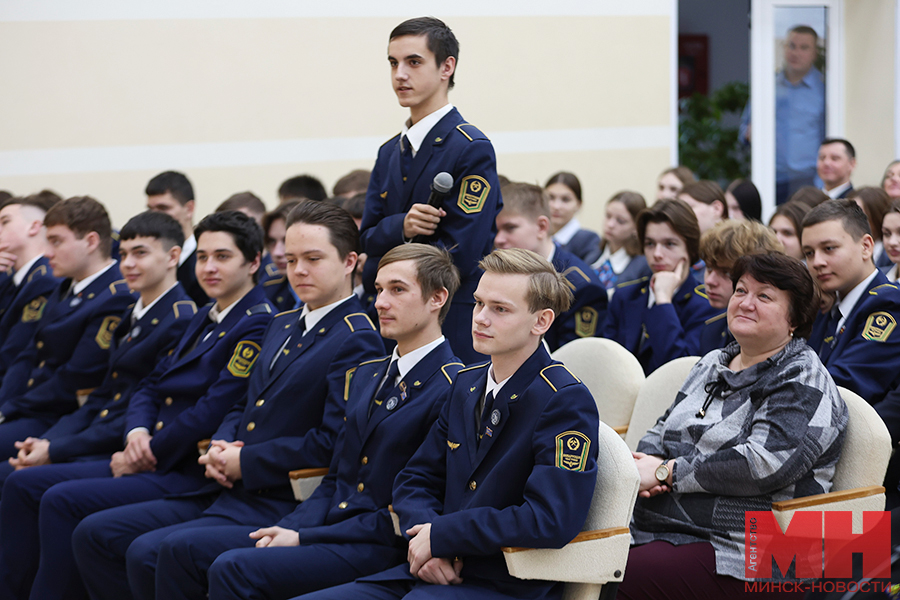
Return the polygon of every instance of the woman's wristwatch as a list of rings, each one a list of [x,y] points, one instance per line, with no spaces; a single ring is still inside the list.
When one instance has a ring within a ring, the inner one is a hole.
[[[670,470],[667,464],[667,461],[665,461],[656,468],[655,472],[655,476],[658,481],[661,485],[668,485],[667,480],[670,474]]]

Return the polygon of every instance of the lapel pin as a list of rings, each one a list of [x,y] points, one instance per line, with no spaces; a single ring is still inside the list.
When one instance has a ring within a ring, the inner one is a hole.
[[[476,386],[474,386],[470,388],[470,393],[475,391],[476,390]]]
[[[422,386],[421,385],[421,381],[417,381],[419,380],[415,381],[413,385],[416,387]]]
[[[318,333],[322,334],[326,331],[324,327],[322,329],[321,327]]]
[[[129,335],[129,339],[138,337],[141,332],[141,327],[137,324],[131,331]]]
[[[94,293],[90,293],[87,297],[88,299],[92,299],[95,295]]]
[[[221,338],[225,336],[226,334],[227,333],[223,331],[219,333],[218,337]]]
[[[159,319],[155,318],[151,321],[152,326],[153,325],[157,325],[159,323]]]
[[[496,426],[499,424],[501,416],[499,409],[494,409],[491,414],[490,419],[492,425]]]
[[[488,437],[492,437],[492,430],[490,427],[486,427],[485,429],[485,433],[484,435]]]
[[[385,406],[388,411],[393,411],[397,406],[399,402],[398,398],[395,396],[391,396],[387,401]]]
[[[82,302],[82,298],[79,296],[77,296],[70,301],[69,306],[71,307],[75,307],[77,306]]]
[[[515,400],[518,396],[517,394],[513,394],[510,396],[510,400]]]

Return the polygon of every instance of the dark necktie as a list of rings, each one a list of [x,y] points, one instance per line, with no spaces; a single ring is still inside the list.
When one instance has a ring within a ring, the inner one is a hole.
[[[185,346],[185,348],[181,355],[184,356],[188,354],[192,351],[213,331],[217,324],[215,321],[210,321],[199,333],[194,339],[191,344]]]
[[[836,338],[838,334],[837,326],[842,317],[842,313],[836,304],[830,314],[829,322],[827,324],[822,344],[819,353],[821,361],[825,363],[836,343]]]
[[[407,136],[405,134],[401,140],[401,158],[400,156],[401,174],[404,181],[405,181],[410,171],[411,165],[413,158],[412,148]]]
[[[277,362],[280,357],[287,354],[288,347],[293,337],[292,333],[287,338],[284,343],[270,363],[270,372],[273,370]],[[303,337],[306,328],[305,323],[305,315],[300,317],[295,327],[295,332],[297,332],[298,337]]]
[[[482,437],[481,431],[483,422],[491,417],[490,416],[493,409],[494,400],[494,396],[493,392],[489,392],[484,399],[483,409],[479,412],[476,409],[476,443],[479,445]]]
[[[384,402],[388,397],[390,393],[395,387],[396,378],[399,374],[398,360],[393,360],[387,372],[386,378],[370,404],[369,411],[370,418],[377,406],[382,406]]]

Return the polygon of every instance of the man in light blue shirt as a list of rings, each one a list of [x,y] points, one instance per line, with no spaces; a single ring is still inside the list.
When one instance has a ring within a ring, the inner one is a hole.
[[[776,204],[784,203],[800,187],[815,184],[817,155],[820,144],[825,137],[825,86],[823,74],[814,67],[817,51],[818,34],[810,27],[802,25],[790,29],[784,51],[785,60],[784,69],[776,75]],[[742,116],[739,138],[747,143],[751,142],[750,105],[749,102]]]

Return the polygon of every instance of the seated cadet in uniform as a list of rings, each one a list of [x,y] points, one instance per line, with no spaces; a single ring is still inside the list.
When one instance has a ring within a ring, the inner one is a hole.
[[[874,242],[869,232],[869,221],[862,209],[852,200],[841,199],[824,202],[808,213],[803,222],[801,242],[808,269],[823,292],[836,294],[836,300],[830,311],[818,316],[808,343],[817,353],[837,384],[857,393],[872,405],[883,399],[900,370],[900,337],[894,330],[900,314],[900,289],[889,283],[872,261]]]
[[[90,393],[86,402],[76,411],[63,417],[40,437],[31,437],[16,443],[18,456],[0,465],[0,487],[12,470],[43,465],[108,458],[115,452],[123,449],[122,434],[125,412],[132,394],[138,385],[180,340],[196,311],[195,306],[176,279],[176,272],[183,235],[180,225],[168,215],[148,211],[130,219],[120,232],[120,268],[130,289],[140,294],[136,304],[125,312],[112,338],[108,368],[102,384]],[[0,505],[0,525],[6,519],[17,519],[19,515],[2,512],[5,505]]]
[[[30,340],[6,370],[0,392],[0,460],[15,456],[17,452],[14,443],[32,436],[40,436],[62,416],[79,408],[78,397],[101,384],[105,375],[113,333],[122,315],[135,300],[122,280],[117,263],[110,258],[111,224],[105,208],[96,200],[86,196],[67,199],[57,204],[47,212],[44,220],[47,238],[46,256],[55,275],[64,278],[51,295],[46,305],[37,308],[42,314]]]
[[[80,598],[86,595],[72,555],[71,533],[83,517],[103,509],[200,490],[207,484],[203,467],[197,464],[197,442],[211,436],[233,405],[245,395],[262,337],[272,318],[272,308],[255,282],[262,246],[262,231],[254,220],[236,211],[209,215],[197,225],[197,276],[207,293],[218,300],[198,311],[175,349],[148,374],[131,396],[123,430],[126,447],[110,459],[48,466],[14,472],[4,484],[3,508],[16,517],[0,534],[3,567],[16,597],[27,598],[34,578],[33,598]]]
[[[213,436],[209,451],[199,461],[212,481],[199,493],[119,508],[90,516],[77,528],[73,541],[85,584],[94,598],[123,598],[128,596],[125,557],[130,541],[149,531],[138,548],[132,547],[129,553],[137,557],[140,582],[133,590],[142,597],[153,598],[154,571],[159,542],[174,530],[211,525],[247,525],[255,528],[275,523],[297,507],[287,473],[294,469],[328,467],[339,432],[343,427],[349,380],[360,363],[384,354],[383,342],[350,289],[358,247],[358,230],[347,212],[329,203],[304,202],[291,211],[287,219],[286,252],[289,279],[304,302],[304,308],[276,315],[263,340],[258,365],[251,376],[247,394],[237,402]]]
[[[198,281],[195,267],[197,258],[196,252],[197,242],[193,229],[193,216],[195,208],[194,191],[191,183],[184,174],[173,171],[167,171],[153,177],[148,183],[145,189],[148,209],[168,214],[177,220],[182,226],[185,238],[178,268],[178,279],[199,308],[203,306],[211,300]]]
[[[442,412],[423,443],[394,481],[393,506],[400,520],[400,529],[409,540],[408,563],[352,583],[324,590],[302,598],[399,598],[410,592],[417,598],[560,598],[562,583],[518,580],[509,575],[500,548],[508,546],[560,548],[572,540],[584,524],[595,486],[599,418],[592,395],[561,363],[553,361],[541,343],[556,314],[564,312],[572,298],[567,282],[545,259],[527,250],[496,250],[481,261],[484,274],[475,293],[476,303],[472,328],[475,350],[490,356],[490,362],[460,370],[450,390]]]
[[[783,253],[783,247],[772,230],[758,222],[752,221],[730,219],[719,223],[702,235],[700,243],[700,256],[706,265],[704,277],[705,292],[711,308],[724,311],[719,315],[708,319],[703,326],[700,339],[700,355],[702,356],[713,350],[723,348],[735,340],[728,328],[725,310],[733,293],[734,287],[730,274],[731,269],[739,257],[754,254]]]
[[[286,277],[287,263],[285,255],[285,240],[287,216],[300,201],[291,201],[282,204],[277,208],[263,216],[262,224],[267,252],[270,262],[265,267],[260,279],[260,284],[263,288],[267,297],[279,312],[301,308],[302,302]]]
[[[491,142],[478,128],[467,122],[449,100],[458,60],[459,44],[454,34],[445,23],[431,16],[406,20],[391,31],[386,57],[390,67],[391,82],[399,104],[411,112],[400,132],[380,147],[368,187],[361,227],[361,244],[369,259],[363,273],[363,281],[367,293],[372,294],[378,261],[391,248],[409,241],[418,241],[443,247],[450,251],[461,277],[461,286],[453,301],[443,328],[457,355],[467,363],[484,359],[473,352],[468,331],[473,307],[472,296],[480,276],[478,261],[491,250],[495,230],[495,219],[502,205],[495,153]],[[435,177],[444,171],[453,178],[453,186],[439,207],[428,204]]]
[[[543,190],[536,185],[525,183],[509,183],[503,187],[504,206],[497,218],[497,234],[494,245],[499,249],[518,248],[532,251],[549,260],[557,271],[565,277],[574,295],[574,300],[570,308],[555,318],[552,325],[544,337],[551,352],[575,338],[598,336],[608,306],[608,294],[593,269],[572,253],[562,248],[552,237],[549,204]]]
[[[60,280],[54,276],[44,253],[46,249],[46,230],[43,221],[47,211],[53,205],[43,202],[37,195],[24,198],[12,198],[0,210],[0,250],[10,262],[13,270],[8,294],[4,294],[0,308],[0,380],[9,366],[30,342],[45,309],[48,301]]]
[[[692,277],[690,266],[698,261],[700,231],[694,212],[683,200],[661,200],[639,214],[637,226],[638,235],[653,276],[619,284],[611,301],[602,336],[617,342],[633,353],[641,363],[647,375],[663,364],[679,357],[697,355],[700,348],[700,335],[704,322],[718,313],[707,302],[702,286]]]
[[[251,527],[216,527],[172,532],[162,543],[156,568],[157,598],[206,598],[208,574],[212,598],[248,597],[261,595],[284,598],[347,582],[403,563],[407,544],[395,535],[388,507],[395,477],[422,442],[442,408],[445,394],[462,364],[454,357],[448,341],[441,335],[441,322],[460,279],[448,253],[429,245],[411,244],[395,247],[382,258],[376,281],[382,335],[398,342],[391,355],[360,365],[354,374],[347,403],[347,422],[340,435],[328,476],[310,497],[273,527],[255,530]],[[133,573],[135,550],[149,536],[142,536],[128,550],[129,573]],[[141,590],[153,584],[130,577],[135,597],[145,597]]]

